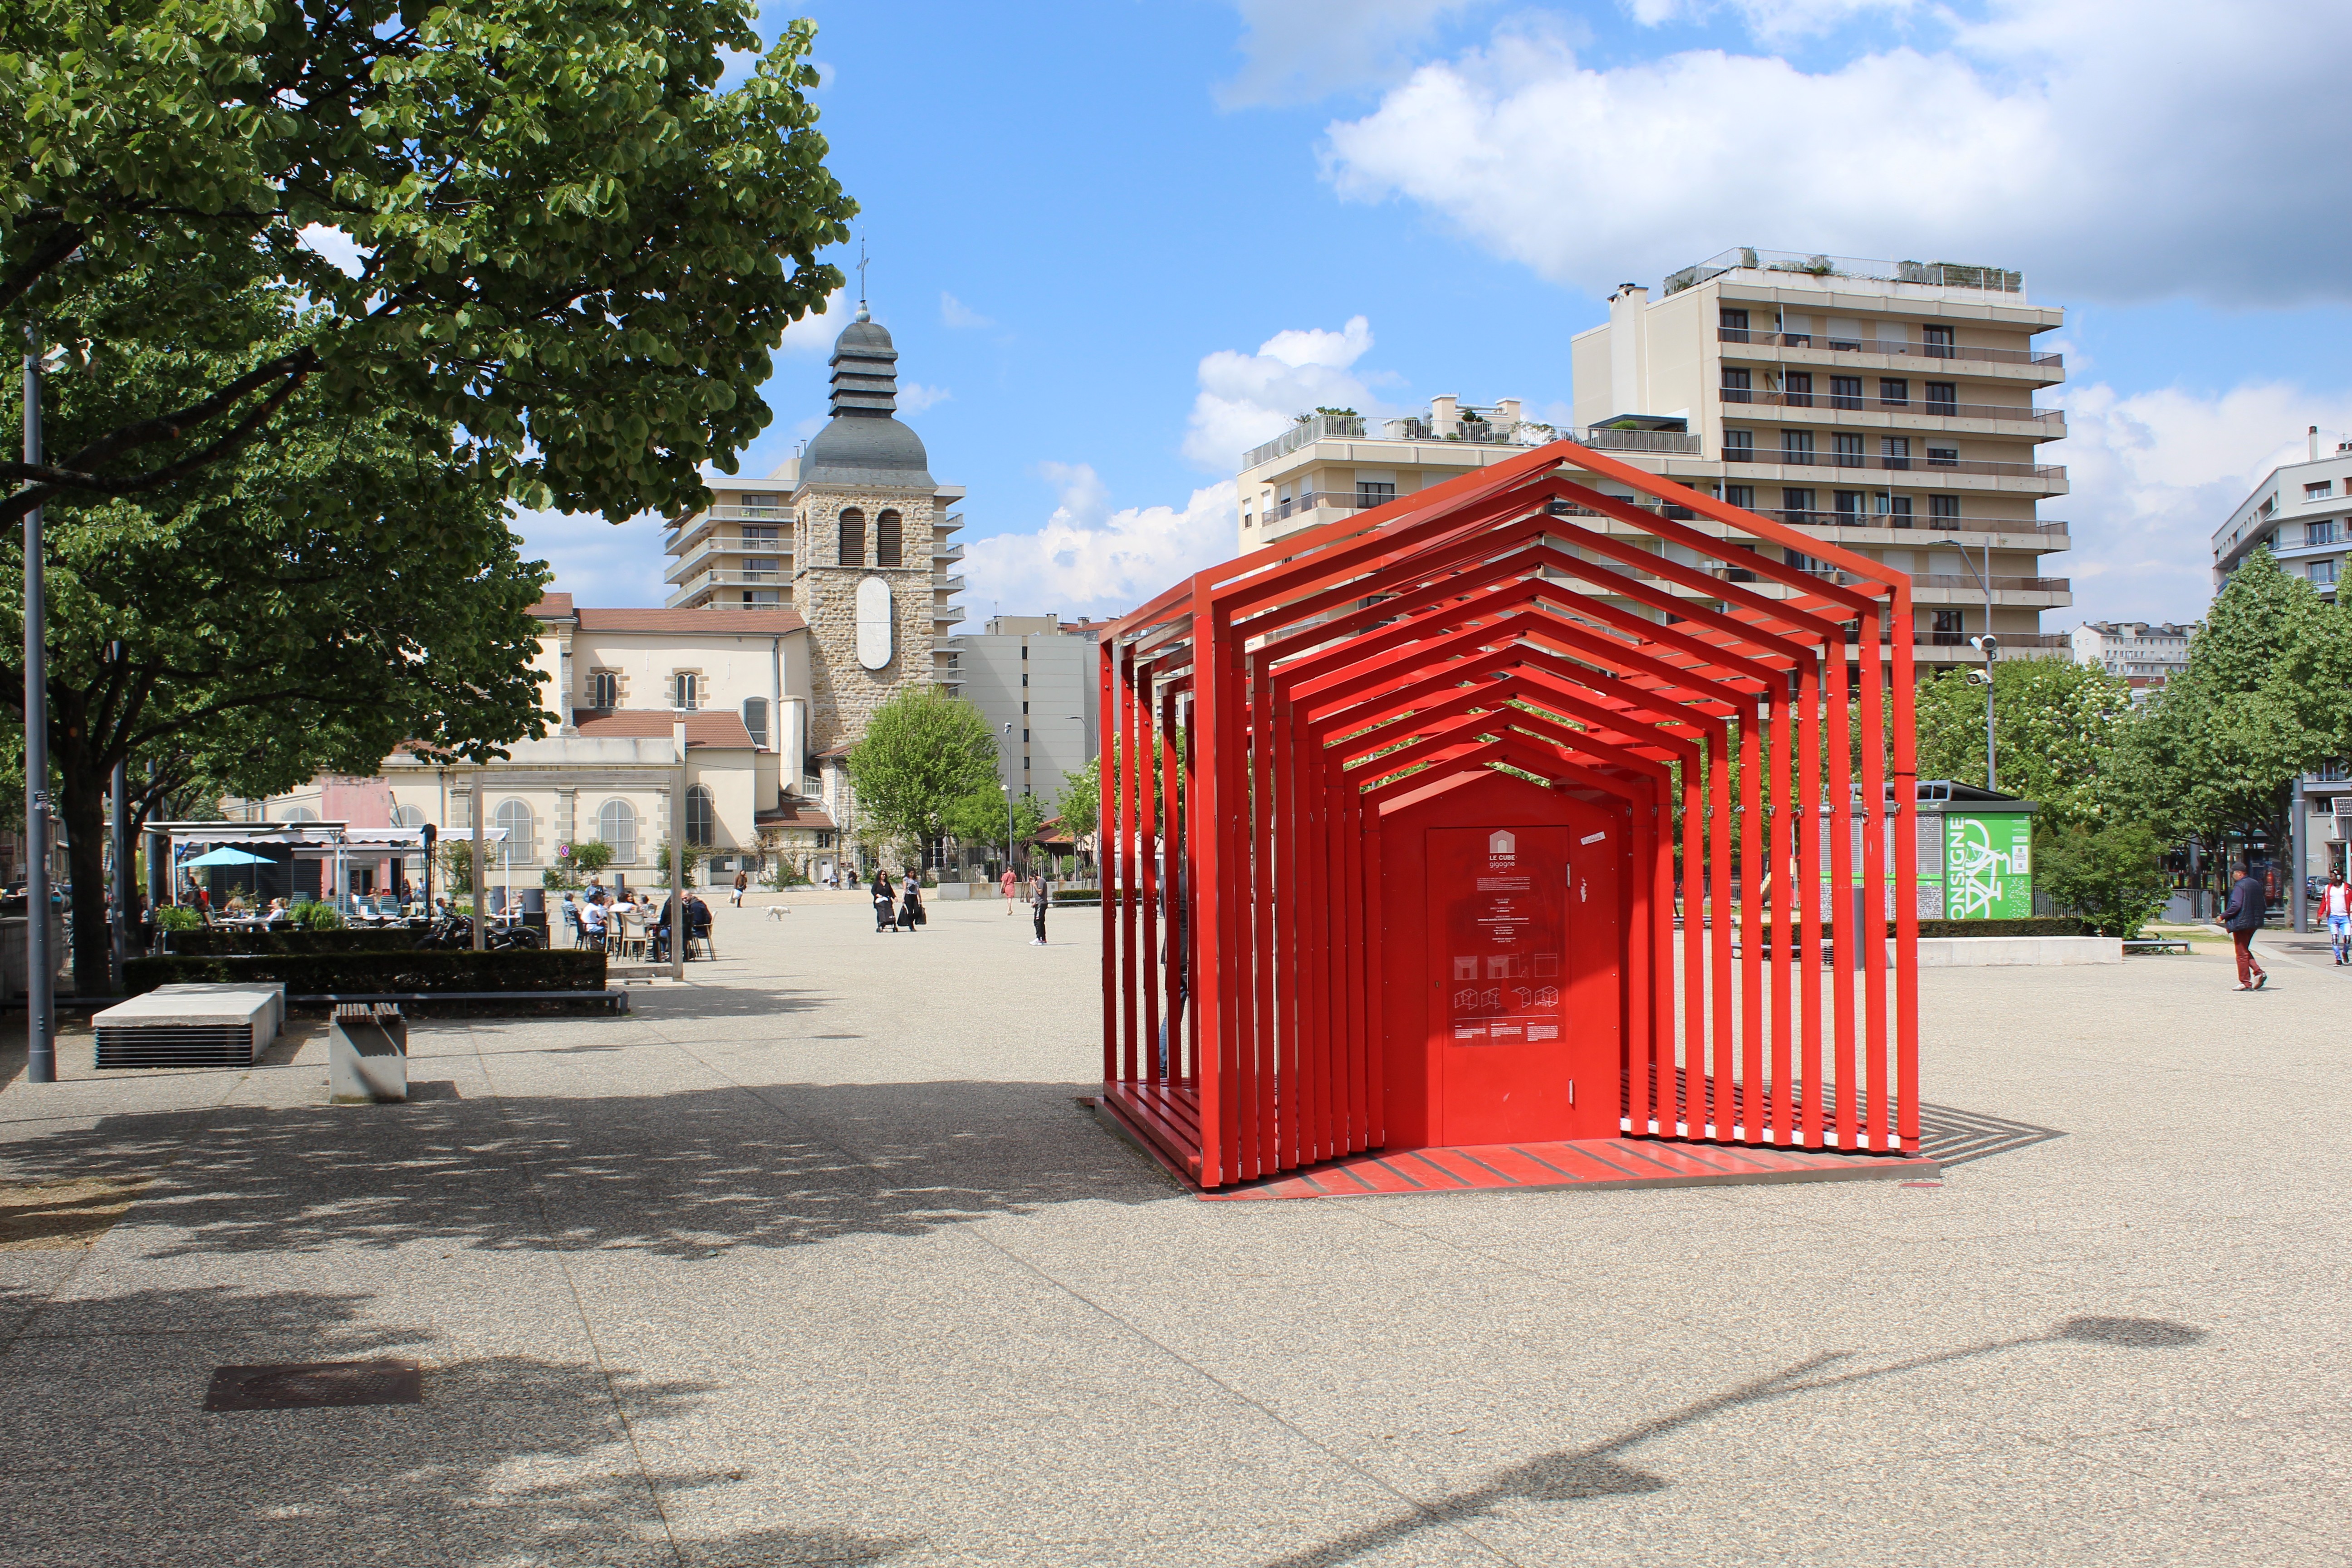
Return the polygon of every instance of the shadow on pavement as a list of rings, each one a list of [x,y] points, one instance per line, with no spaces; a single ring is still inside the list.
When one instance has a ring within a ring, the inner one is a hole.
[[[133,1215],[156,1226],[149,1258],[395,1246],[425,1239],[490,1250],[631,1248],[695,1258],[744,1247],[789,1247],[851,1235],[912,1236],[986,1215],[1087,1199],[1132,1205],[1176,1198],[1176,1189],[1071,1109],[1073,1085],[957,1081],[875,1085],[793,1085],[604,1097],[436,1098],[423,1079],[419,1100],[402,1105],[278,1109],[241,1106],[109,1116],[90,1126],[22,1138],[9,1149],[11,1174],[23,1181],[152,1179]]]
[[[1852,1354],[1835,1352],[1809,1358],[1774,1373],[1636,1426],[1591,1446],[1542,1455],[1499,1472],[1483,1486],[1416,1505],[1413,1511],[1276,1561],[1270,1568],[1332,1568],[1422,1533],[1478,1518],[1509,1499],[1552,1503],[1665,1489],[1672,1482],[1622,1462],[1618,1456],[1643,1442],[1724,1411],[2030,1346],[2072,1342],[2150,1349],[2191,1346],[2208,1338],[2208,1331],[2160,1320],[2116,1317],[2077,1317],[2042,1332],[1958,1348],[1880,1367],[1817,1376]]]
[[[644,1470],[632,1452],[632,1428],[690,1418],[712,1386],[518,1355],[436,1359],[433,1335],[360,1323],[366,1297],[291,1290],[251,1295],[218,1288],[146,1291],[44,1306],[0,1356],[0,1388],[15,1418],[0,1428],[0,1509],[9,1519],[9,1563],[881,1563],[914,1543],[782,1522],[672,1542],[662,1502],[758,1479],[746,1469]],[[205,1412],[200,1408],[211,1366],[261,1354],[270,1361],[331,1361],[400,1355],[425,1363],[422,1405],[329,1410]]]

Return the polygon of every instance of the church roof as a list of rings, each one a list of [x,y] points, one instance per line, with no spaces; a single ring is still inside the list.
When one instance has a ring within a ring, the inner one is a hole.
[[[839,334],[832,358],[831,422],[814,438],[801,458],[801,482],[934,489],[926,450],[919,436],[895,418],[897,352],[887,329],[870,320],[862,303],[857,317]]]
[[[577,717],[577,732],[587,738],[666,739],[673,735],[673,726],[682,718],[686,726],[688,749],[698,747],[748,751],[757,749],[740,715],[730,710],[701,710],[682,714],[671,710],[622,710],[592,716],[583,714]]]

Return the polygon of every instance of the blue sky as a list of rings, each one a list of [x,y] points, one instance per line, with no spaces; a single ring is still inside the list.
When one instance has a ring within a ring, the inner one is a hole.
[[[2072,437],[2046,453],[2071,468],[2074,491],[2042,509],[2075,523],[2076,548],[2046,568],[2074,578],[2078,617],[2193,617],[2206,602],[2206,536],[2269,465],[2301,454],[2307,425],[2352,439],[2350,200],[2342,163],[2340,63],[2352,54],[2352,7],[2105,0],[1932,5],[1914,0],[1636,0],[1531,6],[1455,0],[1112,0],[1018,7],[814,4],[830,165],[863,207],[873,310],[900,347],[903,402],[940,479],[967,485],[968,613],[1113,613],[1234,549],[1230,482],[1240,447],[1315,402],[1405,407],[1438,394],[1566,405],[1570,334],[1602,318],[1604,294],[1734,246],[1979,261],[2022,268],[2037,302],[2065,304]],[[531,515],[519,526],[582,603],[659,603],[659,537],[651,524]],[[762,475],[822,422],[832,316],[793,330],[765,394],[777,416],[740,465]]]

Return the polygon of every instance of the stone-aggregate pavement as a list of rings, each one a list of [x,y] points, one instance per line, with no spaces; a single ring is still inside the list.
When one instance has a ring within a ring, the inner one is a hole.
[[[1099,1062],[1094,917],[1056,910],[1046,949],[997,902],[933,902],[925,931],[878,937],[856,896],[800,893],[788,917],[718,908],[719,959],[638,996],[632,1017],[416,1023],[409,1105],[329,1108],[315,1024],[252,1070],[93,1074],[86,1030],[66,1037],[64,1084],[26,1086],[16,1025],[0,1122],[0,1564],[1916,1564],[2330,1563],[2352,1561],[2352,1254],[2344,1126],[2352,1110],[2352,975],[2283,938],[2268,992],[2238,995],[2217,952],[2093,968],[1923,971],[1924,1099],[2064,1134],[1951,1167],[1940,1186],[1889,1183],[1199,1204],[1080,1111]],[[382,1356],[425,1364],[423,1405],[204,1413],[215,1366]]]

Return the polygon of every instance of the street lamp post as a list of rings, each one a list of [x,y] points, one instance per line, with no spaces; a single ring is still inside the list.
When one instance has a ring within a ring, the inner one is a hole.
[[[1984,568],[1980,573],[1969,559],[1965,545],[1954,540],[1948,545],[1958,552],[1963,563],[1977,579],[1984,596],[1984,633],[1969,638],[1970,645],[1983,654],[1987,664],[1983,672],[1971,672],[1970,679],[1981,681],[1986,689],[1987,713],[1986,725],[1987,789],[1997,790],[1997,780],[1994,728],[1993,667],[1998,656],[1999,641],[1992,632],[1992,592],[1990,588],[1990,538],[1989,534],[1984,548]]]
[[[1009,780],[1001,779],[1000,787],[1005,794],[1007,815],[1007,874],[1013,874],[1014,839],[1014,823],[1013,803],[1011,799]],[[1009,721],[1003,728],[1008,745],[1009,738],[1013,726]]]
[[[43,509],[35,505],[25,513],[23,528],[25,696],[24,714],[26,802],[27,1082],[55,1083],[54,956],[50,952],[47,769]],[[44,458],[41,419],[41,347],[37,327],[27,322],[23,363],[23,447],[26,465],[38,465]]]

